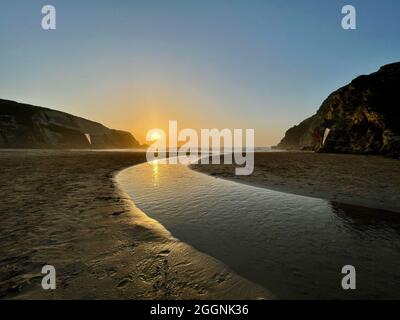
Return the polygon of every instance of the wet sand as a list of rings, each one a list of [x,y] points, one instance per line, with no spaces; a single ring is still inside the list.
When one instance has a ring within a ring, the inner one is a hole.
[[[191,165],[191,168],[200,172],[211,175],[217,178],[222,178],[283,192],[319,198],[347,204],[398,212],[400,212],[400,161],[393,159],[377,156],[350,155],[340,154],[319,154],[308,152],[272,152],[268,153],[255,153],[255,170],[251,176],[235,176],[234,165]]]
[[[117,152],[19,151],[0,151],[0,190],[1,194],[0,213],[0,298],[5,299],[251,299],[272,297],[266,290],[240,277],[216,260],[173,238],[160,224],[144,215],[117,186],[113,176],[120,170],[145,161],[145,155],[140,153]],[[41,268],[47,264],[54,265],[57,272],[57,290],[44,291],[41,287]]]

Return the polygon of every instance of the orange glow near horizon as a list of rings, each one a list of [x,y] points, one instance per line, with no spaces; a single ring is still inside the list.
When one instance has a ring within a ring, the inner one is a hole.
[[[128,131],[142,144],[148,144],[157,140],[154,136],[150,141],[146,141],[147,132],[155,127],[165,131],[167,141],[169,137],[169,121],[174,120],[178,121],[178,131],[189,127],[200,133],[200,129],[210,129],[215,128],[221,130],[225,128],[234,129],[256,129],[256,146],[267,146],[276,144],[283,136],[284,132],[283,128],[288,128],[295,124],[275,117],[265,119],[261,117],[254,119],[251,114],[239,117],[232,112],[226,112],[217,106],[218,102],[203,96],[199,97],[191,92],[180,92],[175,88],[166,88],[154,87],[150,89],[137,91],[123,87],[115,91],[105,92],[91,101],[81,101],[76,104],[76,110],[71,110],[71,113],[92,120],[99,122],[110,128]]]

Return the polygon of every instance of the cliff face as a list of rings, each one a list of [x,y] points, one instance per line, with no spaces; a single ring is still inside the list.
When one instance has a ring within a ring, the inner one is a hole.
[[[301,150],[313,150],[319,152],[378,154],[390,155],[396,157],[400,157],[400,62],[381,67],[379,71],[369,75],[364,75],[355,79],[349,84],[332,93],[323,103],[315,115],[305,120],[297,126],[290,128],[276,148],[280,149]]]
[[[78,117],[62,112],[40,107],[28,105],[6,100],[0,100],[0,148],[72,148],[83,149],[122,148],[136,148],[140,146],[137,140],[128,132],[109,129],[101,124]]]

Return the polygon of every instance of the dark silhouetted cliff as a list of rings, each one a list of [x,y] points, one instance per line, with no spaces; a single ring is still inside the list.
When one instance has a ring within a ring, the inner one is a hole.
[[[0,100],[0,148],[76,148],[80,149],[127,148],[136,148],[140,147],[138,141],[128,132],[110,129],[101,124],[78,117],[62,112],[40,107],[15,102],[6,100]]]
[[[394,63],[384,66],[378,71],[370,75],[363,75],[356,78],[349,84],[332,93],[323,103],[315,115],[305,120],[298,125],[288,130],[282,140],[278,145],[277,149],[302,150],[313,150],[319,152],[376,154],[390,155],[396,157],[400,157],[400,63]]]

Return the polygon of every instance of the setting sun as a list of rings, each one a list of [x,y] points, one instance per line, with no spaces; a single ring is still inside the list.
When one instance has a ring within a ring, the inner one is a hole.
[[[151,136],[151,140],[154,141],[158,140],[159,138],[160,140],[160,134],[158,132],[154,132]]]

